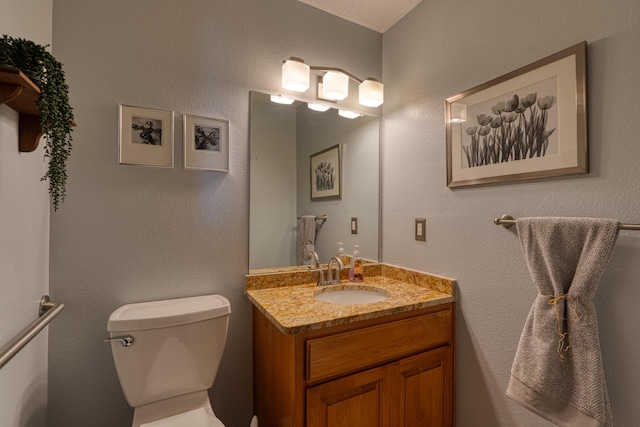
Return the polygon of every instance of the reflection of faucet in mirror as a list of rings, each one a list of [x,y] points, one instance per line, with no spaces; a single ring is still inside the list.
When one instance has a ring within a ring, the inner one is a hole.
[[[380,174],[379,118],[364,116],[351,120],[340,117],[334,108],[322,113],[308,109],[305,102],[297,101],[292,105],[284,106],[270,102],[268,95],[252,91],[250,126],[250,198],[249,269],[296,266],[307,260],[305,256],[301,257],[301,242],[298,234],[298,218],[304,215],[316,215],[320,218],[325,215],[332,219],[322,225],[322,231],[313,243],[313,250],[324,260],[336,253],[336,242],[342,242],[347,246],[360,245],[362,259],[380,261],[380,207],[379,202]],[[341,145],[341,169],[342,199],[311,199],[311,156],[337,144]],[[351,234],[351,220],[355,216],[358,220],[358,234]]]
[[[316,284],[320,285],[325,282],[324,272],[321,267],[319,261],[317,253],[313,251],[309,253],[308,258],[313,260],[313,264],[312,268],[319,273],[318,279],[318,283]]]
[[[309,265],[309,259],[313,264],[313,268],[318,268],[319,264],[317,252],[315,250],[313,243],[309,240],[304,242],[302,250],[301,259],[302,260],[301,265]]]
[[[307,259],[314,261],[313,262],[312,268],[316,269],[320,268],[319,259],[317,253],[314,251],[310,251],[307,257]]]

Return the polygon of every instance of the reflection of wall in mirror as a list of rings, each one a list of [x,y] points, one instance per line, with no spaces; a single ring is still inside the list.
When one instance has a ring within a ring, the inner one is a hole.
[[[327,215],[328,219],[318,231],[315,247],[322,261],[326,262],[332,256],[336,255],[338,249],[337,242],[343,242],[347,254],[351,254],[355,244],[359,244],[362,258],[377,260],[378,256],[379,156],[379,119],[371,117],[362,117],[351,120],[339,117],[335,109],[320,113],[304,108],[298,108],[297,121],[297,175],[298,179],[297,194],[297,210],[299,215],[304,214]],[[342,143],[342,198],[338,200],[321,200],[311,201],[310,155]],[[351,235],[350,226],[352,217],[358,217],[358,235]]]
[[[347,254],[351,254],[355,244],[359,244],[362,258],[378,260],[379,198],[379,119],[372,117],[362,117],[352,120],[339,117],[335,108],[323,113],[309,110],[304,103],[298,102],[290,106],[271,103],[268,95],[251,92],[250,147],[250,216],[249,269],[298,265],[300,250],[296,233],[298,217],[302,215],[327,215],[328,219],[318,231],[316,249],[323,263],[338,252],[337,242],[343,242]],[[339,143],[343,144],[342,159],[342,200],[310,201],[310,155]],[[358,217],[358,235],[352,235],[350,229],[351,217]]]
[[[250,268],[259,268],[295,265],[298,258],[295,245],[296,234],[295,230],[297,217],[295,196],[296,192],[296,118],[295,109],[269,102],[268,98],[263,100],[252,92],[250,133],[251,137],[250,162],[250,234],[249,251]]]

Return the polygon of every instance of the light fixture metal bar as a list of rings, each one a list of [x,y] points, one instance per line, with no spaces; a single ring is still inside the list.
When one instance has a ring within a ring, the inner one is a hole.
[[[314,66],[310,66],[311,71],[312,70],[321,71],[333,71],[340,72],[346,75],[358,83],[362,83],[363,81],[356,76],[342,69],[336,67]]]

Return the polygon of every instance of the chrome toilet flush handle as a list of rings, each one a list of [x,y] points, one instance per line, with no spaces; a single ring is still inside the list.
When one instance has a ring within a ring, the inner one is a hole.
[[[119,336],[106,339],[103,341],[106,342],[119,341],[123,347],[128,347],[132,345],[135,341],[133,336],[128,335],[126,336]]]

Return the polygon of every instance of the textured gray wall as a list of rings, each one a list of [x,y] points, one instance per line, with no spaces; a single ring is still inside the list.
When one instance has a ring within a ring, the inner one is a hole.
[[[55,52],[65,65],[78,126],[69,167],[68,199],[51,220],[51,291],[68,305],[63,318],[50,330],[49,427],[109,427],[130,425],[132,413],[122,395],[108,346],[103,343],[108,315],[122,303],[220,292],[231,300],[232,310],[227,348],[211,395],[215,412],[227,426],[248,426],[252,413],[251,325],[250,304],[243,295],[243,276],[248,271],[249,175],[248,167],[249,91],[279,92],[281,59],[298,55],[310,63],[341,66],[357,75],[381,77],[381,35],[338,19],[294,0],[269,0],[109,1],[55,0],[53,12]],[[176,111],[175,169],[160,169],[118,165],[118,103]],[[230,174],[182,170],[182,117],[184,113],[230,119]]]
[[[640,223],[640,122],[637,116],[637,102],[640,89],[640,9],[636,0],[595,1],[589,0],[514,2],[495,0],[472,3],[461,0],[426,0],[383,36],[383,79],[387,90],[383,113],[383,235],[384,261],[455,278],[459,281],[457,372],[458,425],[462,427],[503,426],[534,427],[550,425],[505,397],[511,365],[526,316],[536,294],[514,233],[493,225],[492,219],[506,212],[514,216],[586,216],[618,218],[624,222]],[[591,174],[491,187],[449,190],[446,186],[444,99],[585,40],[588,44],[589,138]],[[640,233],[631,231],[622,231],[595,300],[598,315],[605,370],[616,426],[636,425],[640,419],[640,371],[637,363],[640,352],[638,302],[640,298]],[[413,241],[413,218],[426,217],[426,244]]]
[[[48,292],[49,270],[49,209],[48,184],[39,180],[46,171],[46,164],[43,160],[44,150],[42,141],[36,151],[22,154],[18,150],[18,113],[5,105],[0,105],[0,292],[0,347],[2,347],[25,327],[37,318],[39,298]],[[44,427],[47,396],[47,329],[45,329],[5,366],[0,370],[0,425],[8,427]],[[51,44],[52,32],[52,0],[0,0],[0,35],[6,34],[16,38],[24,38],[43,45]]]

